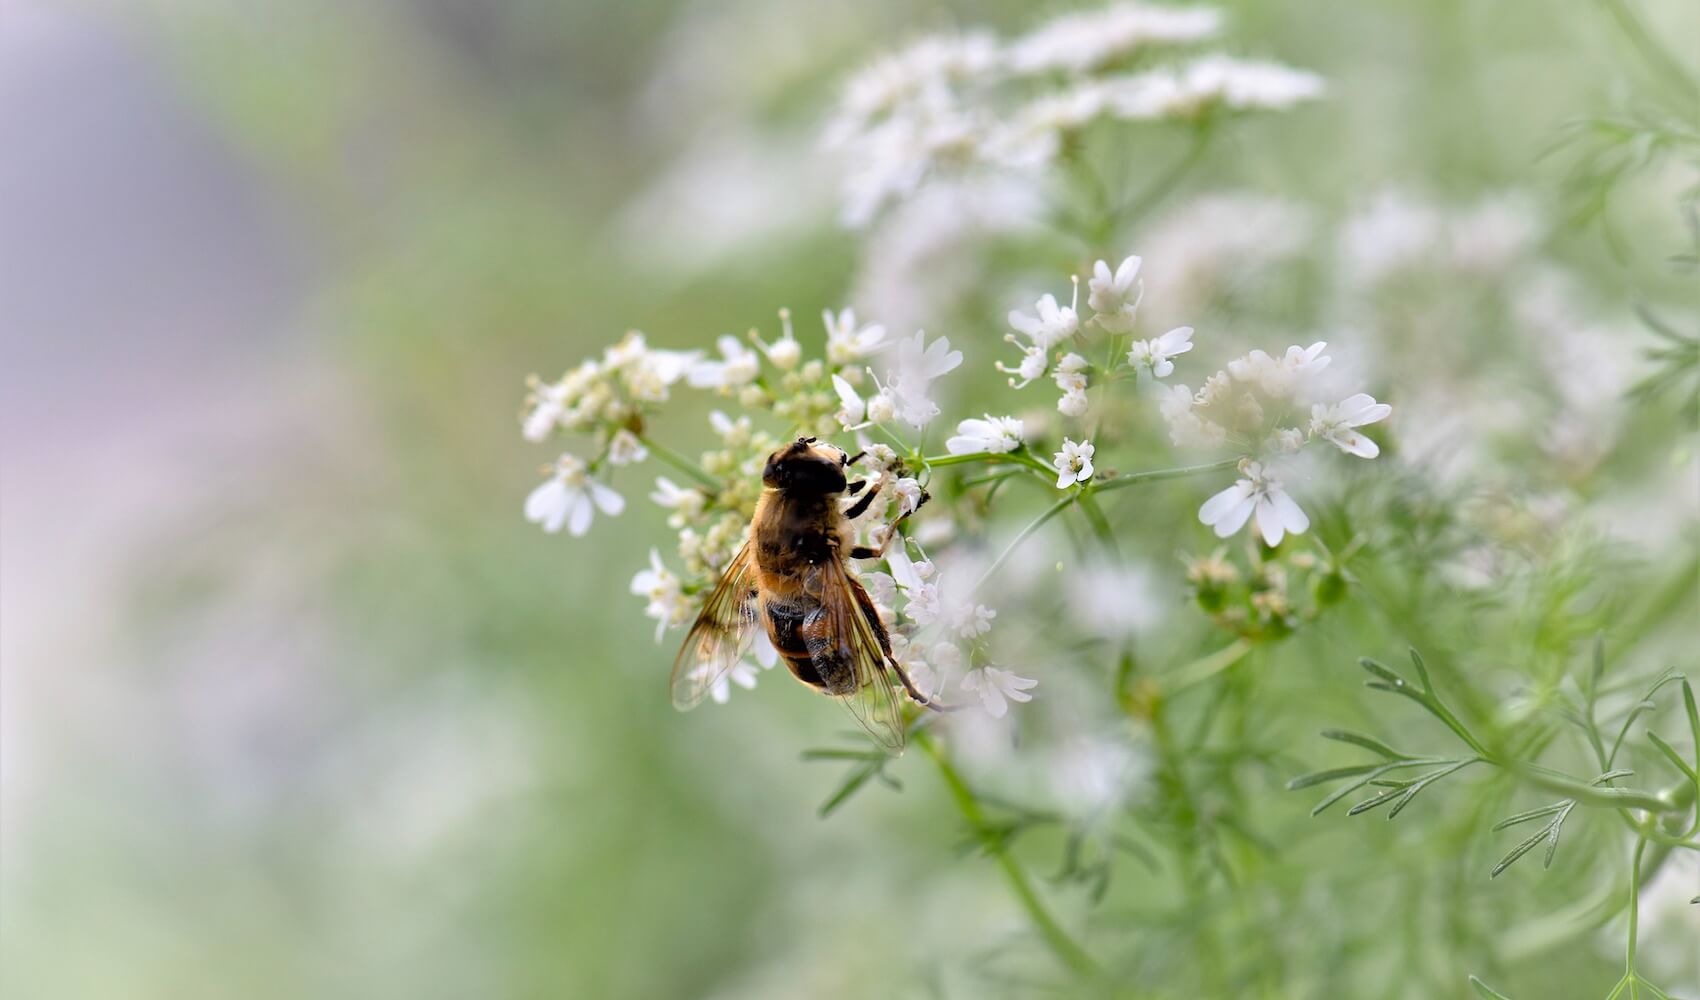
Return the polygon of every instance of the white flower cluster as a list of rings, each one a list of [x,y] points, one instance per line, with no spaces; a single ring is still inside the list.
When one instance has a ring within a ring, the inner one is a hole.
[[[901,545],[895,545],[886,558],[888,572],[869,572],[863,577],[877,610],[890,629],[894,656],[917,687],[930,698],[957,701],[964,692],[996,719],[1006,716],[1010,702],[1028,702],[1038,682],[989,664],[983,640],[998,612],[947,586],[930,560],[913,561]]]
[[[849,80],[826,134],[827,144],[841,154],[845,168],[843,220],[854,227],[867,223],[888,203],[909,198],[929,177],[966,174],[976,169],[1031,171],[1054,161],[1068,138],[1098,120],[1141,122],[1166,119],[1195,119],[1220,112],[1285,109],[1322,95],[1324,82],[1317,75],[1280,65],[1208,54],[1183,63],[1133,70],[1149,52],[1211,40],[1220,32],[1222,18],[1217,10],[1118,3],[1097,11],[1064,15],[1015,40],[1001,41],[987,32],[929,37],[869,65]]]
[[[1312,440],[1327,441],[1349,455],[1369,459],[1379,455],[1379,446],[1358,429],[1386,419],[1392,408],[1361,392],[1330,402],[1317,378],[1331,361],[1322,342],[1291,346],[1279,357],[1254,349],[1208,378],[1197,392],[1183,384],[1161,388],[1157,406],[1177,447],[1239,450],[1244,477],[1201,507],[1200,519],[1225,538],[1252,521],[1271,547],[1287,534],[1307,531],[1309,520],[1285,492],[1272,461],[1297,452]],[[1012,311],[1008,321],[1017,332],[1004,338],[1023,351],[1017,366],[996,365],[1018,390],[1049,373],[1062,393],[1056,407],[1065,417],[1080,418],[1088,411],[1089,376],[1111,381],[1129,376],[1159,381],[1175,373],[1175,358],[1193,351],[1193,327],[1178,327],[1152,338],[1131,340],[1124,355],[1118,337],[1136,332],[1144,288],[1139,279],[1142,259],[1131,255],[1113,269],[1106,260],[1097,261],[1087,282],[1090,319],[1081,320],[1077,292],[1067,307],[1045,293],[1031,312]],[[1065,438],[1053,461],[1059,490],[1085,484],[1094,476],[1095,444]],[[984,421],[964,421],[949,445],[953,453],[1014,449],[1019,443],[1019,430],[1012,438],[999,433],[990,416]],[[1070,349],[1092,326],[1112,337],[1112,368],[1096,372],[1082,354]]]
[[[1010,386],[1020,389],[1049,373],[1062,394],[1056,406],[1066,417],[1081,418],[1089,410],[1088,388],[1093,369],[1084,355],[1068,349],[1090,325],[1112,335],[1134,332],[1143,293],[1139,277],[1142,259],[1129,255],[1113,271],[1106,260],[1098,260],[1088,281],[1088,306],[1094,314],[1083,322],[1079,312],[1079,278],[1071,278],[1076,290],[1068,306],[1061,306],[1049,292],[1038,299],[1032,312],[1010,311],[1008,321],[1017,334],[1006,335],[1005,340],[1021,350],[1021,358],[1013,368],[998,361],[996,368],[1010,376]],[[1132,340],[1123,356],[1128,368],[1096,373],[1104,377],[1143,372],[1154,378],[1163,379],[1174,372],[1173,358],[1192,350],[1193,327],[1178,327],[1152,339]]]
[[[1268,464],[1270,459],[1299,452],[1310,440],[1325,440],[1348,454],[1367,459],[1377,457],[1380,447],[1356,428],[1387,419],[1392,408],[1361,392],[1333,404],[1317,401],[1317,377],[1331,362],[1322,341],[1305,347],[1292,345],[1278,358],[1258,349],[1229,362],[1226,368],[1209,377],[1196,393],[1183,384],[1167,388],[1159,403],[1174,443],[1181,447],[1220,448],[1231,445],[1242,451],[1241,479],[1206,502],[1199,511],[1200,520],[1221,537],[1232,535],[1252,519],[1267,545],[1276,546],[1287,533],[1299,534],[1308,529],[1309,519],[1285,491],[1281,481]],[[1289,416],[1308,407],[1310,419],[1301,426],[1286,424]]]

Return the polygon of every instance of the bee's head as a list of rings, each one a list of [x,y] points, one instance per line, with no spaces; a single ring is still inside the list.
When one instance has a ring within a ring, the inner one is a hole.
[[[763,485],[788,492],[811,494],[829,494],[845,491],[847,484],[845,470],[848,456],[838,447],[818,443],[813,437],[799,437],[792,443],[774,452],[768,457],[763,473]]]

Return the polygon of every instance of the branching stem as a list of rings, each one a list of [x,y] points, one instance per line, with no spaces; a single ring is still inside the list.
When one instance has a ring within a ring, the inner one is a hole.
[[[1002,839],[992,832],[977,797],[928,732],[921,731],[914,734],[914,740],[934,762],[961,814],[982,846],[997,862],[1017,899],[1057,958],[1074,973],[1084,978],[1097,976],[1100,970],[1095,960],[1076,942],[1047,909],[1034,888],[1030,877],[1020,863],[1008,850]]]

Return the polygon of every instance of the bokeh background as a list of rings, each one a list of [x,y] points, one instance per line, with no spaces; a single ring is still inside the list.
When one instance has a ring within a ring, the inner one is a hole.
[[[0,982],[9,997],[626,997],[973,996],[1026,926],[985,859],[962,856],[963,831],[935,777],[911,758],[894,769],[904,793],[870,788],[824,822],[815,815],[837,774],[797,754],[842,724],[830,708],[771,681],[726,709],[676,716],[662,691],[671,649],[656,646],[627,581],[667,532],[643,502],[582,540],[543,535],[519,516],[544,454],[520,441],[514,418],[527,372],[556,373],[635,326],[671,348],[763,323],[783,304],[805,318],[871,287],[894,312],[939,272],[876,274],[836,222],[832,167],[815,140],[840,78],[874,54],[927,30],[979,24],[1015,32],[1038,17],[1029,3],[735,2],[60,2],[9,0],[0,9],[0,402],[3,412]],[[1644,83],[1602,9],[1586,4],[1318,0],[1301,4],[1227,3],[1230,47],[1316,70],[1331,81],[1329,100],[1215,145],[1172,202],[1215,188],[1255,189],[1336,219],[1391,186],[1451,204],[1520,191],[1552,222],[1542,250],[1567,264],[1620,335],[1603,360],[1635,355],[1634,297],[1693,304],[1693,281],[1665,265],[1684,240],[1675,200],[1692,177],[1657,175],[1612,204],[1609,227],[1569,223],[1566,162],[1542,158],[1571,118],[1632,104]],[[1303,895],[1313,948],[1272,957],[1259,995],[1462,995],[1450,965],[1429,983],[1405,966],[1492,955],[1479,925],[1446,917],[1461,844],[1333,821],[1313,824],[1284,861],[1253,868],[1275,885],[1256,905]],[[1292,740],[1354,712],[1356,655],[1398,656],[1409,636],[1372,617],[1285,645],[1262,665],[1289,678],[1260,694]],[[1595,995],[1621,961],[1621,928],[1483,961],[1534,996]],[[1162,943],[1153,982],[1188,960],[1194,928],[1150,916],[1179,895],[1136,867],[1123,876],[1125,930]],[[1648,954],[1675,983],[1700,984],[1700,927],[1676,907],[1649,928]],[[1557,908],[1611,841],[1581,841],[1543,883],[1533,865],[1492,888]],[[1383,870],[1390,855],[1412,867],[1405,909],[1358,911],[1330,887]],[[1691,545],[1693,466],[1677,462],[1652,503]],[[1651,661],[1692,639],[1681,563],[1658,570],[1677,584]],[[1494,338],[1489,320],[1410,328],[1384,349],[1426,353],[1424,337]],[[987,364],[1002,328],[942,330],[982,350],[960,393],[998,385]],[[1264,836],[1299,827],[1311,802],[1274,795],[1251,823]],[[1676,0],[1645,5],[1666,38],[1700,38],[1700,15]],[[1295,911],[1239,913],[1247,943]],[[1368,920],[1402,943],[1377,950],[1353,934]],[[673,428],[686,441],[704,437],[688,406]]]

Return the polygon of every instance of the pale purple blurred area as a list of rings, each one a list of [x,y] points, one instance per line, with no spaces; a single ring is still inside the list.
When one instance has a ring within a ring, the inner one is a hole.
[[[126,574],[151,528],[180,519],[219,486],[262,466],[267,432],[290,419],[279,403],[278,361],[286,368],[304,337],[303,304],[312,290],[297,232],[237,155],[117,18],[68,5],[9,0],[0,10],[0,454],[0,624],[3,820],[7,834],[29,825],[32,799],[45,783],[66,780],[66,748],[90,741],[122,755],[124,740],[148,738],[154,706],[134,700],[133,680],[111,670],[125,655],[113,642],[120,596],[147,584]],[[28,839],[7,838],[8,875],[28,866]]]

